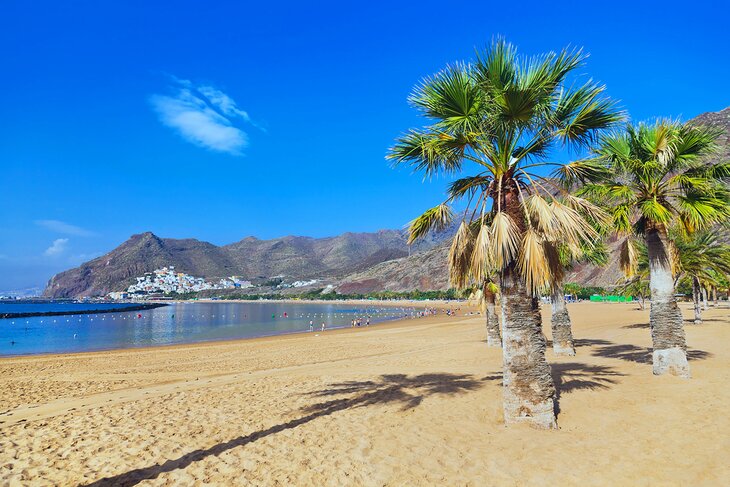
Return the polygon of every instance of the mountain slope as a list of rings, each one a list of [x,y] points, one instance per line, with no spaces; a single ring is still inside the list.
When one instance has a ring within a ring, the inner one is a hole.
[[[335,237],[317,238],[290,236],[268,240],[248,237],[238,242],[221,247],[194,239],[174,239],[160,238],[150,232],[134,235],[118,247],[105,255],[54,276],[48,283],[43,296],[54,298],[98,296],[113,291],[123,290],[135,281],[135,277],[164,266],[175,266],[176,270],[199,277],[216,278],[237,275],[251,279],[272,277],[282,275],[298,279],[335,278],[408,254],[405,232],[397,230],[383,230],[375,233],[346,233]],[[427,242],[419,244],[419,248],[427,248],[441,238],[436,234]]]

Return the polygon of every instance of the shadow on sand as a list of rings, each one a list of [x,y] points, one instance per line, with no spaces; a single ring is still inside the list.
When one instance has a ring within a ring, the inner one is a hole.
[[[206,449],[195,450],[178,458],[134,470],[112,477],[102,479],[86,485],[93,486],[130,486],[146,480],[154,479],[163,473],[185,468],[193,463],[286,430],[291,429],[336,412],[378,404],[397,404],[404,410],[415,408],[428,396],[439,395],[456,395],[479,389],[491,381],[502,380],[502,373],[496,373],[480,378],[469,375],[435,373],[410,376],[403,374],[382,375],[378,380],[340,382],[331,385],[326,389],[305,394],[322,401],[303,408],[301,417],[235,438]],[[560,398],[562,394],[580,390],[607,389],[618,382],[618,378],[625,375],[612,367],[575,362],[551,364],[551,373],[557,390],[556,414],[560,413]],[[651,349],[628,344],[618,344],[604,339],[575,339],[575,347],[596,347],[590,352],[594,356],[612,358],[644,364],[651,364]],[[699,350],[689,350],[688,357],[692,360],[699,360],[711,357],[710,353]]]
[[[602,346],[593,350],[591,355],[600,357],[613,358],[641,364],[652,364],[652,349],[647,347],[642,347],[629,344],[612,344]],[[687,356],[689,360],[702,360],[712,357],[711,353],[701,350],[687,350]]]
[[[711,318],[703,319],[701,325],[694,325],[694,318],[687,318],[683,320],[684,325],[689,327],[696,326],[700,326],[706,323],[727,323],[727,320],[724,320],[716,318]],[[635,324],[625,325],[621,328],[628,329],[650,329],[650,323],[637,323]]]
[[[330,415],[339,411],[379,404],[399,404],[404,410],[417,407],[425,397],[435,395],[454,395],[476,390],[484,386],[489,381],[502,379],[501,374],[478,379],[470,375],[439,373],[408,376],[403,374],[383,375],[376,381],[351,381],[334,384],[327,389],[306,394],[315,398],[326,398],[345,395],[350,397],[335,398],[303,408],[301,417],[221,443],[209,448],[196,450],[175,459],[130,471],[119,475],[98,480],[86,485],[93,486],[130,486],[146,480],[154,479],[163,473],[185,468],[193,463],[211,456],[217,456],[231,449],[251,443],[263,438],[307,423],[321,417]]]
[[[560,399],[562,394],[580,390],[586,390],[607,389],[618,382],[616,378],[626,375],[615,370],[613,367],[600,365],[592,365],[584,363],[572,362],[567,363],[555,363],[551,364],[551,372],[556,389],[555,412],[557,416],[560,412]]]

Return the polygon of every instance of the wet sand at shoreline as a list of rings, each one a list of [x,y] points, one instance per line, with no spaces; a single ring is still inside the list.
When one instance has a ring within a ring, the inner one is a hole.
[[[501,352],[486,346],[482,316],[435,316],[361,328],[235,341],[127,350],[0,359],[0,480],[10,485],[135,485],[541,485],[545,484],[582,485],[729,485],[726,451],[730,451],[730,418],[723,412],[730,399],[730,307],[710,308],[702,325],[686,324],[693,379],[652,376],[648,314],[629,304],[580,303],[569,305],[578,347],[576,357],[548,357],[559,392],[559,431],[545,432],[523,427],[505,427],[501,417]],[[544,306],[545,331],[549,338],[548,306]],[[686,303],[682,305],[686,320],[692,316]]]

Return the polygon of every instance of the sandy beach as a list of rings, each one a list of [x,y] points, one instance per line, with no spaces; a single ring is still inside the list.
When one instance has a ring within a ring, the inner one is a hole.
[[[407,320],[370,327],[229,342],[78,354],[0,359],[0,483],[4,485],[372,485],[730,485],[730,420],[725,410],[730,401],[730,309],[726,305],[706,311],[704,325],[686,324],[693,379],[652,375],[648,313],[631,304],[569,304],[577,340],[577,357],[548,356],[559,392],[559,431],[537,431],[525,426],[505,428],[501,416],[501,350],[486,347],[483,317],[463,314]],[[687,304],[681,305],[686,319],[692,317]],[[543,306],[544,323],[548,323],[549,306]]]

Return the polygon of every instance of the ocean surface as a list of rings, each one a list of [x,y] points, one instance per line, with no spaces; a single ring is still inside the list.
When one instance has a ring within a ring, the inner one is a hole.
[[[255,302],[247,303],[221,302],[211,303],[174,303],[164,307],[140,311],[124,311],[93,314],[0,319],[0,356],[75,352],[155,346],[309,332],[309,322],[313,323],[315,333],[320,332],[322,323],[326,324],[327,329],[349,327],[353,319],[362,319],[364,325],[369,315],[371,325],[412,315],[425,308],[358,306],[342,304],[302,304]],[[23,304],[25,312],[40,311],[33,306],[46,307],[43,311],[57,311],[49,308],[59,303]],[[91,304],[75,303],[93,309],[100,309],[98,303]],[[7,304],[6,306],[21,306],[21,304]]]

